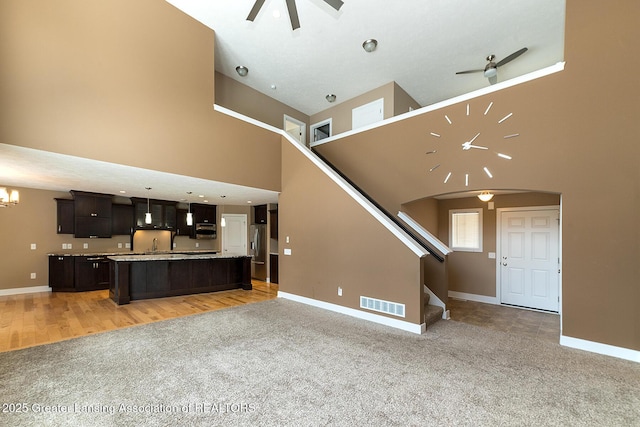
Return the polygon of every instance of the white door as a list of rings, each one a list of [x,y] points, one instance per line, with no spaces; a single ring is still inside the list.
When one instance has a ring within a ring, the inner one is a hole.
[[[225,227],[222,227],[222,253],[225,255],[247,255],[247,215],[243,214],[222,214],[222,217],[225,218]]]
[[[384,120],[384,98],[380,98],[380,99],[353,109],[352,110],[352,129],[355,129]]]
[[[559,209],[534,210],[500,211],[500,257],[499,274],[501,297],[501,303],[557,312],[559,311]]]

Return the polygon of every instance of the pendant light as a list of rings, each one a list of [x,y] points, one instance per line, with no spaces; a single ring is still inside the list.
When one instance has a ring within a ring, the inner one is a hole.
[[[150,201],[149,196],[148,194],[147,203],[147,211],[145,215],[145,223],[148,224],[152,224],[152,216],[150,210]],[[145,187],[148,192],[151,190],[151,187]]]
[[[0,207],[5,207],[19,204],[19,194],[18,190],[9,190],[4,187],[0,187]]]
[[[190,210],[190,200],[188,200],[188,206],[189,204],[188,212],[186,216],[186,225],[188,226],[192,226],[193,224],[193,215]],[[192,193],[193,192],[188,192],[186,193],[190,196]]]
[[[224,205],[221,205],[221,215],[220,226],[222,227],[226,227],[226,220],[224,216]],[[222,194],[221,198],[225,198],[227,196],[223,195]]]

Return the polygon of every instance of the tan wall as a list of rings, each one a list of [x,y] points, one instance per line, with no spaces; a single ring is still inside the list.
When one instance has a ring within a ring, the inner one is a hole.
[[[535,190],[563,194],[563,225],[562,326],[564,335],[638,350],[640,346],[639,282],[640,224],[637,219],[640,203],[638,195],[640,145],[635,142],[640,131],[639,83],[635,70],[640,69],[640,55],[630,55],[640,38],[640,3],[619,0],[603,4],[596,0],[568,0],[566,14],[565,59],[567,68],[562,72],[469,101],[472,115],[465,118],[466,102],[458,104],[320,146],[318,150],[387,209],[393,211],[406,202],[434,195],[467,190],[500,189]],[[500,141],[513,157],[512,161],[501,162],[493,155],[461,150],[460,144],[470,139],[477,132],[483,132],[478,144]],[[480,113],[493,101],[491,117],[498,118],[512,111],[515,115],[499,127]],[[437,162],[443,165],[433,175],[426,172],[436,162],[424,153],[436,145],[439,149]],[[486,177],[481,168],[487,161],[495,178]],[[450,170],[455,178],[445,185],[442,174]],[[436,141],[429,136],[430,131],[439,132],[447,138]],[[520,132],[519,138],[503,141],[502,135]],[[452,117],[456,126],[448,126],[444,120],[444,113]],[[470,186],[465,186],[464,173],[471,173]],[[594,62],[594,51],[600,54]]]
[[[417,109],[421,107],[404,89],[394,82],[393,116],[397,116],[404,113]]]
[[[402,244],[385,228],[296,149],[283,140],[283,169],[282,173],[283,191],[279,201],[279,222],[280,272],[279,289],[282,291],[359,310],[359,297],[362,295],[406,304],[406,321],[417,324],[421,324],[421,284],[420,259]],[[284,248],[292,249],[292,256],[282,256]],[[338,286],[343,287],[343,297],[337,295]]]
[[[0,80],[0,142],[184,175],[273,190],[280,190],[280,136],[213,111],[214,95],[214,35],[212,31],[164,1],[150,0],[75,1],[67,0],[48,2],[29,0],[8,0],[0,3],[0,56],[4,65]]]
[[[307,125],[307,133],[309,126],[309,116],[278,101],[237,81],[218,72],[215,72],[215,103],[229,109],[273,126],[279,129],[283,129],[284,119],[284,114],[300,121]]]

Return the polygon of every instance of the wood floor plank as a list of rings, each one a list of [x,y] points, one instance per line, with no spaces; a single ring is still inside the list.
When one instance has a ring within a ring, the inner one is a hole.
[[[108,297],[108,291],[73,292],[50,292],[5,296],[0,297],[0,352],[9,351],[32,346],[45,344],[86,335],[210,311],[277,298],[278,285],[253,280],[253,289],[249,291],[241,289],[202,294],[134,301],[127,305],[119,306]]]

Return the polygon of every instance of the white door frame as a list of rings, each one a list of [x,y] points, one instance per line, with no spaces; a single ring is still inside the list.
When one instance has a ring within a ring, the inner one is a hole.
[[[328,119],[321,121],[310,126],[310,146],[318,145],[324,143],[324,138],[315,142],[314,133],[316,129],[328,124],[329,126],[329,136],[325,139],[332,138],[333,134],[332,118],[328,118]]]
[[[501,285],[500,262],[502,252],[501,243],[501,214],[505,212],[545,210],[558,210],[559,212],[558,248],[559,260],[559,267],[558,288],[559,301],[558,314],[562,316],[562,198],[559,206],[555,205],[545,206],[518,207],[502,208],[496,209],[496,262],[495,266],[496,270],[496,297],[498,305],[502,305],[501,290]],[[537,310],[521,307],[514,307],[515,308],[519,308],[532,310],[536,311]],[[561,320],[561,333],[562,331],[562,318]]]
[[[288,134],[287,129],[287,123],[293,123],[300,127],[301,131],[300,138],[299,142],[303,145],[306,145],[306,123],[303,122],[296,119],[285,114],[284,117],[283,124],[283,128]]]
[[[228,219],[232,218],[237,219],[244,221],[245,227],[243,228],[244,234],[244,249],[245,253],[239,255],[248,255],[248,247],[247,242],[248,238],[248,234],[247,215],[245,214],[221,213],[221,218],[225,218],[225,222],[228,222]],[[228,232],[228,227],[224,227],[221,233],[221,253],[225,255],[226,249],[226,244],[225,233]]]

